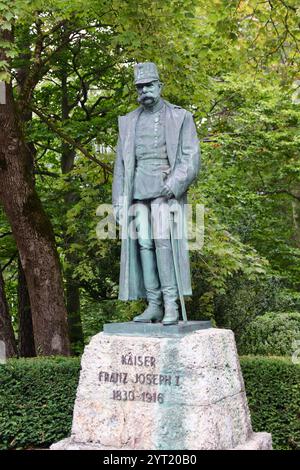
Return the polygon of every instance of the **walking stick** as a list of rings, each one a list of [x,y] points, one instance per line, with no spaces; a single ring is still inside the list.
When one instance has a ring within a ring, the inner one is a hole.
[[[171,239],[172,253],[175,270],[175,274],[178,290],[181,306],[182,313],[182,317],[185,324],[187,321],[187,317],[184,298],[183,293],[182,283],[180,271],[178,264],[178,241],[174,236],[174,212],[170,210],[170,229]]]

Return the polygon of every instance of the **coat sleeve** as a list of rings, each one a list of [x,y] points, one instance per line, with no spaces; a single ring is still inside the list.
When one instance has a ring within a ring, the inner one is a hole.
[[[179,142],[179,150],[177,154],[176,163],[174,169],[170,174],[165,184],[171,189],[176,199],[179,199],[186,191],[198,174],[200,169],[200,148],[195,125],[192,114],[190,112],[186,112],[181,131]]]
[[[114,167],[113,181],[112,188],[112,200],[114,212],[115,219],[119,224],[120,218],[120,213],[123,206],[124,182],[124,162],[122,152],[122,147],[120,134],[119,134],[116,153],[116,159]]]

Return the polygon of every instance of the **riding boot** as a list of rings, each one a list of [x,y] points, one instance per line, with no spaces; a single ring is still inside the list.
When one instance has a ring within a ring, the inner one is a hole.
[[[164,247],[165,248],[156,248],[156,254],[161,290],[163,294],[164,306],[165,312],[162,323],[165,325],[177,324],[179,319],[179,313],[178,306],[176,301],[178,297],[178,293],[175,270],[173,259],[172,249]]]
[[[144,322],[148,323],[153,322],[158,322],[162,320],[163,316],[162,302],[161,295],[161,291],[156,261],[155,251],[152,249],[147,249],[141,248],[140,251],[141,262],[145,289],[148,303],[148,306],[142,314],[134,318],[133,321],[138,322]]]

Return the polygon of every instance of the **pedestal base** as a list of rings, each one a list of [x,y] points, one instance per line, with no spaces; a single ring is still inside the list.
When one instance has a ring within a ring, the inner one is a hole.
[[[263,433],[253,433],[246,443],[238,446],[232,449],[226,449],[229,450],[272,450],[272,442],[271,435],[268,433],[261,432]],[[99,445],[95,445],[75,442],[70,438],[66,438],[56,443],[51,446],[51,450],[101,450],[101,451],[105,450],[109,451],[116,450],[121,450],[110,447],[102,447]],[[123,447],[122,450],[132,450],[132,448]]]
[[[75,405],[71,438],[59,442],[50,448],[54,449],[75,450],[135,450],[139,449],[152,450],[195,450],[248,449],[259,450],[272,448],[270,433],[253,433],[242,377],[233,334],[230,330],[224,330],[208,328],[186,334],[167,337],[123,336],[116,334],[101,333],[93,337],[82,358],[82,367]]]

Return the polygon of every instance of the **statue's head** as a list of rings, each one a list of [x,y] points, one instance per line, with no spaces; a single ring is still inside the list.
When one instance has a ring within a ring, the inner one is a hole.
[[[134,68],[134,81],[137,89],[138,95],[138,102],[146,107],[150,107],[159,101],[163,84],[160,82],[158,73],[157,68],[155,64],[151,62],[146,62],[142,63],[138,63]]]

